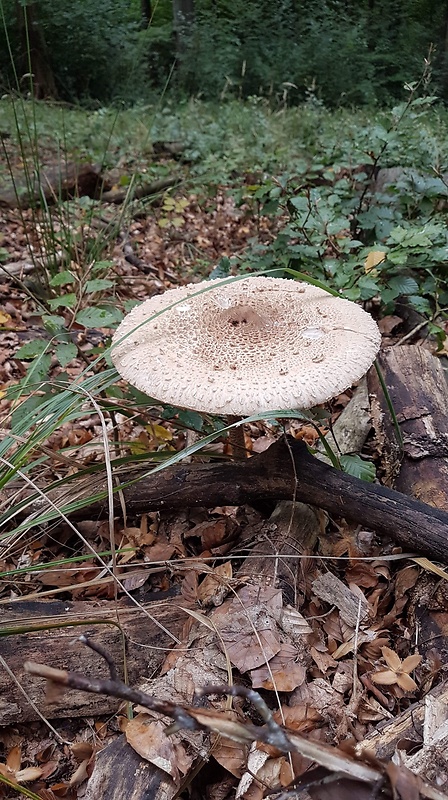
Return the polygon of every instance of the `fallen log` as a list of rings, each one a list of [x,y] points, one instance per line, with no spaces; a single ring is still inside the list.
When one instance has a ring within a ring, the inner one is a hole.
[[[21,178],[15,178],[13,184],[0,193],[0,207],[25,209],[45,200],[49,204],[75,197],[88,196],[106,203],[121,204],[128,198],[133,199],[140,199],[158,194],[180,183],[182,178],[178,176],[170,176],[135,186],[130,191],[128,187],[112,187],[107,174],[103,175],[99,164],[82,164],[75,162],[66,163],[42,168],[39,172],[32,174],[26,182]]]
[[[396,463],[396,475],[394,484],[398,491],[411,495],[417,499],[441,509],[448,509],[448,386],[441,361],[421,346],[400,346],[384,349],[378,361],[396,414],[402,441],[398,440],[386,402],[376,374],[372,369],[369,374],[369,388],[373,402],[378,408],[378,423],[384,432],[382,448],[387,451],[389,462]]]
[[[53,166],[45,167],[29,177],[25,184],[22,180],[15,180],[13,185],[0,194],[0,207],[17,208],[25,209],[44,200],[49,204],[72,197],[86,196],[99,197],[104,183],[101,173],[101,167],[97,164],[82,164],[74,162],[68,162]]]
[[[189,604],[184,599],[171,598],[166,601],[153,601],[144,605],[143,610],[122,601],[117,606],[109,601],[93,601],[26,600],[2,606],[1,657],[10,670],[0,669],[0,727],[38,719],[37,708],[49,718],[96,716],[117,711],[118,703],[116,699],[101,695],[90,697],[81,691],[71,693],[59,698],[57,705],[47,706],[45,682],[32,679],[24,672],[23,663],[28,660],[42,660],[45,653],[51,653],[51,666],[71,669],[93,677],[103,675],[104,669],[96,654],[89,649],[72,645],[78,635],[90,634],[94,641],[111,653],[121,677],[123,661],[125,654],[128,679],[132,683],[139,681],[142,675],[149,675],[156,671],[165,656],[165,650],[173,647],[179,639],[186,617],[181,607]]]
[[[423,503],[386,487],[368,483],[332,468],[310,455],[305,444],[289,438],[279,440],[263,453],[244,462],[213,464],[193,464],[171,467],[157,473],[139,478],[137,473],[128,470],[124,480],[134,479],[134,484],[122,489],[129,517],[151,510],[175,509],[196,506],[208,507],[275,502],[282,499],[299,501],[317,506],[338,517],[344,517],[376,532],[391,537],[408,551],[420,553],[444,562],[448,562],[448,513]],[[86,495],[105,491],[104,479],[90,476],[88,484],[69,484],[64,491],[50,493],[51,500],[60,508]],[[64,510],[72,519],[106,517],[108,512],[106,501],[99,501],[75,511]],[[44,501],[38,500],[31,507],[32,513],[39,514],[46,510]],[[114,501],[117,514],[120,514],[120,502],[117,496]]]

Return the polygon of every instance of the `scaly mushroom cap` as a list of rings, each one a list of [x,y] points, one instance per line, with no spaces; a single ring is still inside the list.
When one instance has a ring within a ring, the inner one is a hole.
[[[169,290],[142,303],[128,314],[115,332],[111,354],[115,367],[129,383],[159,401],[204,412],[242,416],[281,409],[306,409],[326,401],[349,387],[365,373],[371,365],[380,346],[380,331],[370,315],[353,302],[332,295],[307,283],[266,277],[248,277],[231,283],[218,279]]]

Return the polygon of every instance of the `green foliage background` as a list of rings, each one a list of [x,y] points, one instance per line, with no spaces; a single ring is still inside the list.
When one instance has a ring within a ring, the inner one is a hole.
[[[279,103],[298,103],[310,97],[329,106],[384,103],[403,98],[403,84],[417,78],[431,42],[436,48],[433,77],[435,91],[444,98],[448,97],[446,45],[448,20],[448,3],[437,0],[280,0],[196,0],[193,21],[174,31],[172,0],[152,0],[150,27],[142,23],[141,8],[138,0],[55,0],[0,0],[4,24],[0,26],[0,84],[4,92],[15,84],[9,49],[13,54],[19,80],[27,72],[25,50],[18,29],[20,6],[31,6],[47,46],[48,57],[60,99],[75,101],[91,99],[103,102],[149,100],[152,92],[161,90],[167,81],[183,93],[199,95],[205,99],[218,99],[231,95],[244,98],[255,95],[267,96]],[[176,0],[182,10],[182,0]]]

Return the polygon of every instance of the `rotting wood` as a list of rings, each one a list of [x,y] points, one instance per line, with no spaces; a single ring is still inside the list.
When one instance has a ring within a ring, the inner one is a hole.
[[[47,717],[94,716],[117,711],[119,701],[101,695],[90,696],[82,692],[65,693],[53,707],[45,703],[45,682],[29,678],[22,666],[26,660],[42,660],[48,652],[52,667],[67,668],[91,676],[104,676],[104,665],[92,651],[76,644],[76,638],[83,633],[87,633],[111,653],[120,673],[124,654],[122,633],[115,623],[119,622],[126,637],[126,661],[130,684],[135,683],[144,675],[151,675],[157,670],[168,649],[176,645],[187,616],[178,606],[189,606],[185,600],[173,598],[165,602],[154,602],[143,605],[149,617],[137,607],[120,603],[117,612],[112,603],[105,601],[24,601],[2,607],[2,628],[23,629],[21,634],[2,635],[0,653],[10,669],[31,700]],[[27,701],[15,682],[5,670],[0,668],[0,726],[38,719],[38,715]],[[83,621],[82,625],[62,628],[50,627],[56,623],[66,624],[70,621]],[[172,633],[172,638],[152,620],[151,616]],[[42,625],[41,631],[26,632],[27,627]]]
[[[446,708],[448,701],[448,683],[445,681],[436,687],[426,696],[425,700],[414,703],[407,709],[392,720],[386,720],[378,724],[375,730],[370,733],[367,737],[356,745],[356,753],[366,752],[380,759],[391,759],[398,744],[402,741],[415,742],[416,746],[423,744],[423,728],[428,708],[428,703],[437,703]],[[425,703],[426,697],[428,702]]]
[[[312,584],[313,592],[316,596],[328,603],[335,606],[339,609],[341,619],[349,626],[354,629],[360,621],[364,621],[368,615],[368,603],[366,599],[356,595],[347,585],[331,572],[327,572],[320,575]]]
[[[369,374],[369,388],[380,411],[380,420],[393,458],[397,461],[396,488],[401,492],[411,495],[417,499],[441,509],[448,509],[448,387],[441,361],[421,346],[402,346],[385,349],[379,359],[379,364],[394,407],[403,441],[401,451],[385,399],[377,377],[373,370]]]
[[[373,371],[369,376],[369,384],[377,410],[375,416],[380,427],[377,433],[390,449],[386,457],[396,463],[395,485],[425,502],[443,508],[448,508],[448,418],[446,412],[448,404],[448,387],[441,362],[420,346],[398,346],[384,351],[380,358],[379,365],[393,405],[402,438],[400,448],[383,392]],[[445,680],[395,719],[382,723],[357,746],[357,752],[368,752],[382,759],[389,759],[398,751],[401,761],[415,773],[435,783],[445,792],[448,784],[446,750],[448,727],[446,722],[447,684]],[[423,655],[433,647],[444,662],[447,650],[446,621],[446,583],[428,573],[421,576],[411,594],[407,614],[408,619],[415,619],[418,632],[417,649]],[[431,720],[437,707],[441,712],[438,722]],[[407,754],[411,742],[415,742],[414,755]],[[407,750],[400,750],[400,742],[408,742]]]
[[[367,380],[365,375],[359,383],[351,400],[343,410],[332,427],[325,437],[326,441],[334,451],[343,454],[357,453],[361,452],[372,426]],[[323,443],[319,441],[316,448],[319,454],[326,453]],[[324,460],[328,462],[326,456]]]
[[[263,528],[251,558],[247,559],[244,565],[239,572],[247,576],[254,577],[261,581],[271,581],[282,589],[287,599],[295,605],[297,583],[302,571],[302,556],[313,552],[320,529],[320,522],[315,510],[308,505],[298,502],[280,501],[277,505],[266,524]],[[272,555],[277,555],[277,560],[273,562]]]
[[[382,486],[367,483],[332,468],[311,456],[303,443],[290,439],[281,439],[262,454],[240,463],[222,464],[194,464],[170,467],[160,472],[137,479],[135,471],[129,470],[122,479],[138,481],[122,491],[129,516],[152,510],[172,509],[196,506],[210,507],[292,499],[317,506],[335,515],[349,519],[365,527],[387,535],[408,550],[422,554],[444,562],[448,561],[448,513],[419,502],[405,495]],[[61,508],[87,494],[105,491],[104,479],[89,475],[89,480],[77,486],[73,482],[63,491],[50,493],[51,500]],[[107,503],[103,501],[69,513],[72,519],[89,517],[94,518],[107,516]],[[45,509],[44,501],[40,500],[27,509],[36,515]],[[120,514],[120,505],[117,497],[115,503],[116,511]]]
[[[19,208],[27,208],[36,203],[40,203],[43,198],[49,204],[75,196],[82,196],[99,197],[103,184],[100,165],[96,164],[84,164],[73,162],[67,162],[55,166],[43,167],[25,183],[17,179],[14,186],[0,193],[0,207]]]

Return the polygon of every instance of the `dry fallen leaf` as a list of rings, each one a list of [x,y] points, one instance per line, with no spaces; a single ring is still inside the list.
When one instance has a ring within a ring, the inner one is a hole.
[[[366,274],[371,273],[373,277],[377,274],[377,270],[374,268],[384,261],[387,255],[385,251],[381,251],[370,251],[367,256],[364,263],[364,269]]]
[[[263,688],[270,691],[276,690],[280,692],[290,692],[303,683],[306,676],[306,667],[297,661],[299,654],[296,647],[287,643],[283,643],[280,650],[269,662],[254,670],[250,674],[253,688]]]
[[[43,769],[35,767],[29,767],[21,770],[21,748],[18,744],[9,751],[5,764],[0,764],[0,774],[1,774],[10,781],[17,784],[25,783],[34,781],[41,777]]]
[[[394,651],[387,647],[383,647],[382,650],[383,657],[389,669],[379,671],[371,676],[372,682],[382,685],[398,685],[402,690],[412,692],[418,688],[414,680],[410,677],[410,673],[417,667],[420,662],[422,657],[418,654],[410,655],[402,661]]]
[[[228,592],[228,583],[232,577],[232,566],[230,561],[218,565],[208,574],[204,578],[197,591],[197,596],[200,602],[205,606],[217,606],[223,603],[225,597]]]
[[[185,775],[192,765],[193,757],[188,755],[180,740],[176,735],[168,737],[166,733],[166,727],[160,720],[154,720],[149,714],[139,713],[134,719],[129,721],[125,731],[126,740],[138,754],[158,767],[171,776],[177,785],[180,780],[180,775]]]
[[[235,777],[241,778],[247,761],[248,746],[233,741],[227,738],[219,737],[216,744],[213,748],[213,758]]]

